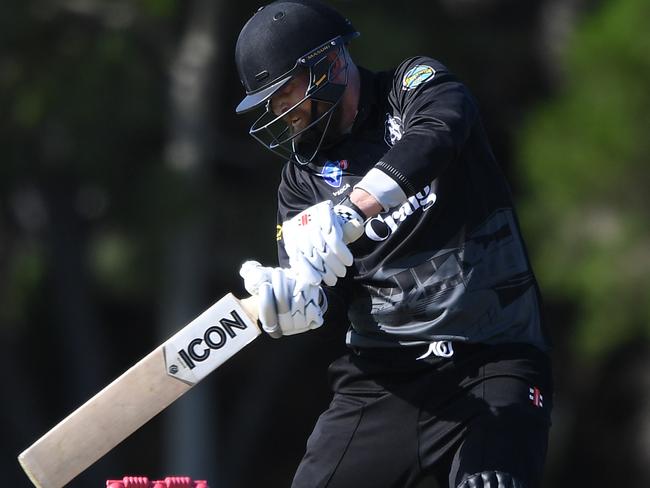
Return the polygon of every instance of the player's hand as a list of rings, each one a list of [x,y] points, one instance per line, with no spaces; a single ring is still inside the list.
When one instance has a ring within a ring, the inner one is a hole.
[[[240,274],[244,280],[244,285],[249,294],[258,296],[259,317],[263,330],[273,338],[300,333],[320,327],[323,323],[323,315],[327,308],[327,299],[320,286],[316,286],[297,279],[292,269],[263,267],[257,261],[247,261],[241,267]]]
[[[345,243],[343,227],[347,221],[356,220],[362,227],[364,218],[359,211],[348,204],[342,203],[335,206],[328,200],[308,208],[283,224],[282,231],[285,249],[289,257],[291,268],[307,282],[315,286],[322,282],[333,287],[337,280],[346,275],[346,267],[353,264],[353,256]]]

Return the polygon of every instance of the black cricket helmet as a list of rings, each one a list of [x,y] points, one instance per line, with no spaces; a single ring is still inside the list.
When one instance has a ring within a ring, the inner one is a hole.
[[[246,91],[246,96],[235,109],[240,114],[262,107],[265,112],[252,124],[249,133],[268,149],[286,159],[305,165],[314,159],[324,142],[333,117],[347,85],[347,57],[344,46],[359,34],[349,21],[334,9],[316,0],[279,0],[259,9],[241,30],[236,46],[235,59],[240,79]],[[308,77],[307,89],[302,99],[279,116],[272,113],[270,101],[272,96],[295,76],[305,72]],[[297,131],[284,122],[291,112],[308,99],[312,101],[310,118],[305,127]],[[333,71],[336,59],[343,59],[344,79],[333,80],[338,74]]]

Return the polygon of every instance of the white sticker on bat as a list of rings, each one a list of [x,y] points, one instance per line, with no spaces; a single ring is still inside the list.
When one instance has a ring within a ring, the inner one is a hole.
[[[228,294],[168,340],[163,346],[167,374],[192,385],[197,383],[257,337],[261,333],[256,324],[252,322],[241,306],[239,302],[232,294]]]

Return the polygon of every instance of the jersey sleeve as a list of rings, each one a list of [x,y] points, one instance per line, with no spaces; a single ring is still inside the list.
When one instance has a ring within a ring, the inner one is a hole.
[[[388,99],[392,114],[387,121],[387,140],[392,146],[358,186],[373,194],[385,208],[395,204],[396,194],[406,198],[439,176],[461,151],[477,118],[478,112],[475,100],[466,87],[460,82],[438,61],[425,57],[415,57],[405,61],[396,69]]]

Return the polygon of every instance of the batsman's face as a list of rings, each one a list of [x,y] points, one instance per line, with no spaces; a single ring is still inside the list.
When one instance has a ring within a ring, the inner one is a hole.
[[[294,108],[290,109],[299,103],[305,96],[309,83],[308,73],[304,72],[293,77],[290,81],[274,94],[271,100],[271,110],[277,116],[282,116],[282,119],[290,129],[291,133],[295,134],[306,127],[311,122],[311,109],[312,103],[310,99],[307,99]]]

